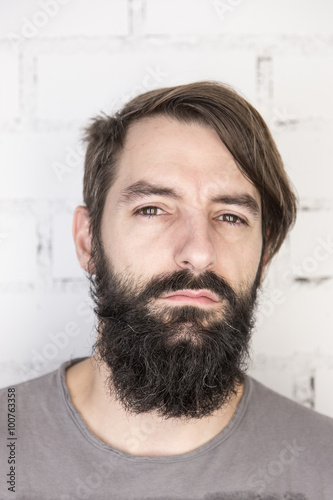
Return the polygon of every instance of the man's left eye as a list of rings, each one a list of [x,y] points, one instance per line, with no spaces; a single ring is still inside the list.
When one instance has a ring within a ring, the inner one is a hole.
[[[234,214],[222,214],[222,215],[218,217],[218,219],[229,224],[235,225],[238,224],[246,224],[246,223],[243,219],[238,216]]]

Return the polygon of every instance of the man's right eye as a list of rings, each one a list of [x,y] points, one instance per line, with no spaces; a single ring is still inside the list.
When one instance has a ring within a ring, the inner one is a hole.
[[[145,206],[147,207],[143,207],[134,212],[134,215],[140,215],[148,218],[151,217],[162,215],[157,213],[159,211],[163,213],[165,212],[161,209],[157,207],[153,206]]]

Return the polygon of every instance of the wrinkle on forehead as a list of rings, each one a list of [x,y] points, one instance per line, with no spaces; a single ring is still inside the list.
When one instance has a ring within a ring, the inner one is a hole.
[[[185,191],[191,202],[200,203],[222,193],[226,195],[244,194],[246,192],[255,198],[260,207],[260,196],[256,188],[241,172],[234,158],[223,143],[213,128],[197,123],[184,123],[172,118],[164,116],[156,116],[143,119],[132,124],[129,128],[119,166],[118,189],[123,190],[132,184],[143,179],[172,188]]]

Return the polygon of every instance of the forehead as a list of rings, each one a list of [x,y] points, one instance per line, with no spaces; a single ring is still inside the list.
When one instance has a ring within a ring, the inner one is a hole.
[[[123,189],[132,184],[141,180],[172,185],[180,187],[192,197],[210,196],[222,191],[234,194],[246,192],[251,195],[260,203],[260,197],[256,188],[240,171],[233,157],[214,130],[207,125],[196,123],[184,123],[172,118],[164,116],[157,116],[143,119],[131,125],[127,133],[125,143],[120,158],[116,180],[112,188],[113,192]]]

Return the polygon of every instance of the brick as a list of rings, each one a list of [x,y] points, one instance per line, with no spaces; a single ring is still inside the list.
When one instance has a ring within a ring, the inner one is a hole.
[[[332,392],[333,378],[333,369],[318,369],[315,374],[315,409],[319,412],[330,417],[333,417],[333,400],[331,396]]]
[[[150,49],[143,52],[134,50],[113,54],[102,53],[94,54],[48,54],[38,56],[38,82],[37,117],[44,121],[59,121],[70,122],[76,119],[81,125],[90,117],[103,111],[108,113],[120,108],[130,97],[154,88],[206,79],[217,79],[239,88],[250,100],[255,98],[255,53],[245,50],[222,52],[217,47],[201,49],[197,47],[166,48]]]
[[[292,55],[276,56],[274,59],[274,106],[276,110],[283,113],[284,111],[300,119],[311,117],[325,117],[331,120],[333,109],[333,103],[330,97],[333,84],[333,58],[331,54],[309,55],[302,55],[294,54]],[[316,144],[314,136],[311,144]]]
[[[0,217],[0,281],[4,283],[8,282],[33,283],[37,275],[36,255],[37,249],[37,228],[36,221],[33,215],[22,209],[21,212],[15,213],[6,210],[3,205]]]
[[[74,243],[72,235],[72,223],[73,217],[72,213],[58,213],[53,216],[52,221],[52,275],[54,279],[84,278],[84,272],[79,264],[76,256]]]
[[[12,36],[18,38],[21,36],[21,30],[24,23],[23,19],[24,17],[31,18],[36,11],[40,9],[39,5],[38,0],[27,0],[23,3],[19,5],[13,2],[9,3],[6,7],[6,15],[2,15],[0,21],[0,36],[3,37]]]
[[[84,151],[76,133],[31,133],[3,133],[0,137],[0,175],[5,182],[0,183],[0,197],[4,198],[23,199],[27,198],[40,199],[68,198],[81,200],[84,155]]]
[[[6,16],[2,16],[0,24],[0,33],[4,36],[25,40],[40,38],[86,36],[115,36],[128,34],[128,22],[127,3],[122,0],[114,0],[110,2],[106,0],[97,0],[93,3],[88,0],[28,0],[18,7],[13,4],[6,9]]]
[[[332,336],[333,318],[332,303],[333,283],[330,281],[319,286],[303,286],[297,283],[284,289],[267,290],[259,300],[257,316],[258,320],[253,339],[253,351],[256,355],[263,354],[269,356],[286,356],[298,353],[311,353],[316,352],[325,355],[333,355],[333,340]],[[279,294],[276,301],[277,293]],[[275,293],[275,301],[273,299]]]
[[[274,3],[263,0],[210,0],[206,2],[199,0],[170,0],[166,3],[162,0],[147,0],[147,10],[146,33],[151,34],[190,33],[210,34],[216,33],[253,34],[263,34],[267,35],[274,34],[293,35],[332,34],[332,26],[330,20],[333,14],[333,6],[325,0],[320,0],[315,3],[305,3],[300,0],[295,0],[291,3],[286,0]]]
[[[0,119],[1,122],[12,122],[19,118],[19,67],[17,54],[11,49],[0,51],[0,67],[4,70],[1,72],[0,87],[0,110],[1,108]]]
[[[333,132],[333,121],[331,120],[316,124],[310,124],[292,128],[287,127],[279,133],[274,134],[276,142],[285,164],[288,174],[296,188],[300,199],[305,198],[326,198],[330,199],[332,196],[333,174],[333,169],[329,168],[331,161],[331,140]],[[305,98],[303,102],[305,109],[308,104],[308,100]],[[328,109],[332,104],[332,113],[333,111],[333,103],[327,102]],[[288,109],[293,113],[292,108]]]

